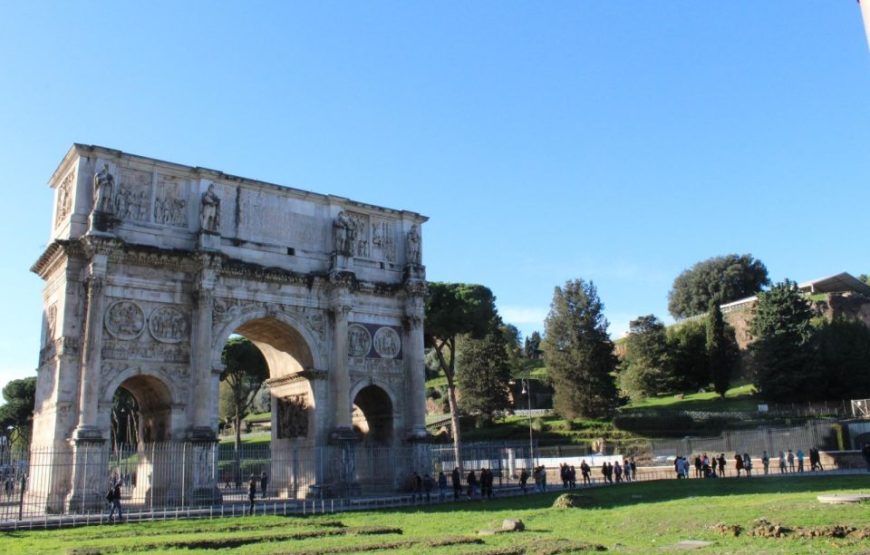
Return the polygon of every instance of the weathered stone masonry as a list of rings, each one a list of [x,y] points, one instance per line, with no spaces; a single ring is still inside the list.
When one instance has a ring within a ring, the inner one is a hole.
[[[33,446],[48,448],[73,462],[34,482],[42,490],[29,492],[55,511],[99,502],[106,476],[81,476],[80,456],[107,456],[113,394],[122,386],[135,396],[143,412],[139,442],[189,442],[206,447],[215,441],[222,350],[231,334],[245,335],[261,349],[269,365],[273,404],[273,448],[312,447],[360,441],[353,428],[360,412],[378,428],[365,439],[384,446],[397,446],[424,436],[423,298],[426,280],[420,250],[423,216],[228,175],[218,171],[163,162],[100,147],[75,144],[48,182],[56,192],[51,242],[32,269],[45,281],[43,334],[39,362]],[[214,502],[214,483],[206,469],[189,468],[193,486],[188,495]],[[143,480],[143,486],[171,497],[165,486]],[[319,481],[334,482],[348,478],[322,475]],[[273,480],[280,482],[283,470],[273,468]]]

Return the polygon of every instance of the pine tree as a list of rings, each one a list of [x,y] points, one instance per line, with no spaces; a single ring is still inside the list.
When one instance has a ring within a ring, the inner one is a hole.
[[[476,415],[479,424],[491,423],[496,412],[507,409],[509,405],[508,390],[508,383],[511,378],[511,369],[508,351],[508,344],[502,329],[494,328],[483,339],[475,339],[466,336],[461,338],[457,347],[457,373],[459,389],[461,393],[460,407],[464,413]]]
[[[706,320],[706,350],[711,379],[714,389],[723,398],[729,387],[739,356],[733,330],[729,328],[725,322],[718,303],[714,300],[710,304]]]
[[[664,324],[655,315],[645,315],[631,321],[629,325],[629,333],[626,339],[626,349],[619,375],[619,388],[633,399],[637,399],[669,393],[676,389],[677,384],[672,367]]]
[[[814,397],[824,386],[814,368],[811,340],[813,332],[811,322],[812,310],[794,282],[787,280],[760,294],[751,325],[751,332],[755,340],[751,347],[755,373],[755,384],[764,399],[774,401],[796,401]]]
[[[617,361],[613,351],[613,345],[607,333],[608,323],[603,314],[603,307],[593,283],[579,279],[566,282],[564,288],[556,287],[549,314],[545,322],[545,337],[541,344],[554,388],[554,405],[556,412],[568,419],[579,416],[594,417],[606,416],[615,408],[618,398],[613,376]]]

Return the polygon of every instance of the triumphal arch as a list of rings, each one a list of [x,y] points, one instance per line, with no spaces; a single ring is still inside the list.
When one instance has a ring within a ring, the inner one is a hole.
[[[282,450],[354,445],[364,442],[386,447],[408,445],[425,436],[423,338],[425,275],[421,257],[421,226],[427,219],[416,212],[390,209],[240,177],[205,168],[185,166],[100,147],[75,144],[49,179],[55,196],[50,244],[32,268],[45,282],[43,332],[39,361],[32,454],[31,496],[51,511],[65,511],[102,503],[107,476],[94,470],[94,460],[108,457],[113,396],[121,386],[133,395],[140,409],[139,445],[185,443],[185,459],[142,450],[138,464],[172,468],[167,472],[142,471],[138,486],[170,502],[173,495],[204,503],[220,502],[212,456],[218,427],[218,403],[222,348],[234,333],[257,344],[268,364],[272,407],[272,456],[271,485],[288,496],[311,494],[289,487],[290,465],[279,455]],[[352,487],[358,479],[353,461],[340,449],[342,464],[306,458],[317,484]],[[411,467],[399,461],[395,472]]]

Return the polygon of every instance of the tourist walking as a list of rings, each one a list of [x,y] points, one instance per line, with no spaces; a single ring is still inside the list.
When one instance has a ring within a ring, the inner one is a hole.
[[[431,503],[431,493],[434,487],[435,482],[434,481],[430,474],[426,473],[422,481],[423,485],[423,489],[425,493],[425,499],[427,503]]]
[[[779,455],[779,469],[781,474],[787,473],[786,472],[786,457],[784,452],[780,450]]]
[[[768,454],[766,450],[764,451],[763,452],[762,459],[763,471],[764,475],[768,475],[769,471],[769,467],[770,459]]]
[[[795,473],[795,457],[793,452],[792,449],[788,449],[788,451],[786,459],[788,463],[788,466],[789,472]]]
[[[528,470],[525,468],[523,468],[520,473],[519,478],[521,490],[525,495],[527,492],[527,483],[530,476]]]
[[[251,474],[249,481],[249,489],[248,493],[249,503],[249,515],[254,515],[254,509],[256,496],[257,484],[257,480],[254,474]]]
[[[466,479],[467,485],[467,495],[469,498],[473,498],[476,492],[477,488],[477,478],[473,469],[468,474]]]
[[[743,466],[747,477],[751,477],[752,463],[750,455],[747,453],[743,453]]]
[[[734,457],[735,461],[735,466],[737,477],[739,478],[744,467],[743,463],[743,459],[739,453],[735,453]]]
[[[798,463],[798,472],[802,473],[803,471],[804,473],[804,459],[805,455],[803,451],[799,448],[796,454]]]
[[[461,476],[460,471],[458,467],[454,467],[451,476],[451,480],[453,491],[454,496],[454,500],[458,500],[461,493],[462,485],[461,480]]]
[[[118,522],[122,522],[123,518],[121,503],[121,481],[119,477],[114,477],[111,483],[106,498],[110,505],[110,511],[108,516],[109,522],[114,522],[114,514],[117,509],[118,516]]]
[[[591,469],[584,459],[580,465],[582,477],[584,485],[591,485],[591,479],[590,475],[591,473]]]
[[[726,459],[724,453],[720,453],[720,454],[717,460],[718,466],[718,473],[720,477],[724,477],[725,473]]]

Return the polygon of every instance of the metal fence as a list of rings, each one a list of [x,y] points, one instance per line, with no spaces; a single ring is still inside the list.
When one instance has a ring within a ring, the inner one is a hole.
[[[411,490],[413,472],[435,478],[442,471],[449,476],[455,465],[453,445],[420,443],[391,447],[372,447],[361,444],[310,448],[281,446],[280,442],[242,445],[237,452],[232,445],[188,442],[151,443],[113,449],[104,444],[64,449],[35,448],[21,453],[0,445],[0,523],[61,515],[92,515],[107,511],[106,495],[112,481],[120,481],[122,504],[125,510],[140,514],[217,508],[221,514],[241,514],[248,503],[249,483],[254,480],[257,502],[283,506],[285,511],[305,511],[304,500],[386,498]],[[641,480],[669,477],[666,467],[670,458],[679,454],[748,452],[757,459],[765,449],[772,457],[782,450],[837,449],[839,426],[831,421],[814,421],[803,426],[727,432],[719,436],[640,440],[631,451],[607,449],[609,457],[638,456]],[[560,462],[578,463],[571,458],[603,456],[590,453],[587,446],[540,447],[523,442],[486,442],[464,444],[460,454],[464,472],[488,467],[493,473],[496,486],[516,486],[521,469],[544,464],[555,483]]]
[[[257,500],[281,501],[285,506],[306,499],[343,498],[370,496],[388,496],[411,490],[413,472],[435,478],[440,470],[449,475],[455,465],[452,446],[421,443],[395,447],[372,447],[358,444],[303,448],[276,446],[268,442],[242,445],[237,452],[232,445],[185,442],[164,442],[112,448],[102,443],[67,449],[34,447],[24,452],[0,447],[0,522],[55,515],[83,515],[105,512],[108,505],[106,497],[111,484],[121,483],[121,501],[125,511],[143,512],[211,506],[239,506],[232,511],[240,513],[249,502],[250,482],[254,482]],[[461,454],[464,470],[487,468],[493,470],[497,485],[516,483],[520,468],[532,466],[528,445],[494,444],[465,444]]]
[[[729,431],[714,437],[696,437],[688,436],[681,439],[649,439],[650,450],[654,457],[664,457],[702,453],[747,453],[758,458],[766,450],[771,457],[781,451],[802,449],[807,452],[810,447],[834,450],[840,448],[838,437],[840,430],[839,425],[833,421],[816,420],[808,422],[802,426]]]

